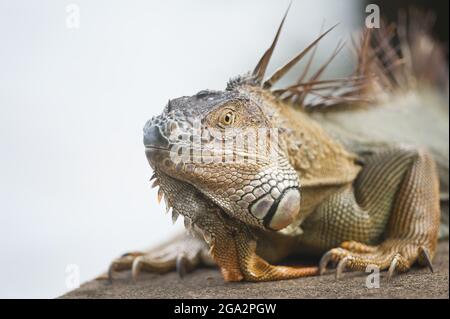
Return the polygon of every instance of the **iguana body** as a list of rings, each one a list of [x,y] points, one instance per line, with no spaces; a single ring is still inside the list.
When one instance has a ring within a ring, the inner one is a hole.
[[[281,25],[274,41],[251,74],[230,81],[225,91],[202,91],[192,97],[183,97],[170,101],[161,115],[148,121],[144,129],[144,141],[148,160],[155,172],[155,186],[160,186],[159,198],[164,197],[175,219],[182,214],[192,235],[181,237],[148,253],[127,254],[112,263],[110,271],[132,268],[135,278],[141,269],[163,272],[176,268],[182,273],[202,264],[218,264],[226,281],[250,280],[255,281],[287,279],[323,273],[329,261],[337,262],[337,276],[345,269],[363,270],[369,265],[376,265],[382,269],[389,269],[389,276],[395,271],[406,271],[415,263],[429,266],[436,251],[440,222],[440,201],[448,199],[448,111],[446,98],[429,78],[402,87],[391,82],[410,81],[417,73],[407,69],[411,63],[394,70],[390,62],[399,62],[391,56],[385,65],[380,65],[379,49],[371,49],[369,44],[370,35],[366,32],[358,52],[359,67],[353,77],[342,80],[318,81],[319,76],[328,63],[306,81],[307,68],[297,83],[285,89],[272,90],[272,86],[297,62],[316,45],[323,35],[267,80],[262,80],[281,29]],[[270,154],[256,151],[247,144],[238,144],[236,140],[250,130],[258,132],[277,129],[276,143],[263,144]],[[320,267],[301,267],[273,266],[288,256],[299,253],[323,255]],[[187,147],[189,156],[183,159],[172,157]],[[320,96],[320,102],[306,102],[309,95]],[[221,161],[214,161],[212,155],[220,147]],[[199,135],[192,135],[195,120],[199,122]],[[416,49],[410,44],[412,59],[417,58]],[[384,43],[383,52],[387,54],[392,49]],[[337,92],[350,84],[350,91]],[[323,86],[328,86],[331,91],[322,91]]]

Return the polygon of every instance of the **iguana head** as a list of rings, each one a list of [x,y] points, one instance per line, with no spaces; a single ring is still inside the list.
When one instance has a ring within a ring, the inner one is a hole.
[[[190,97],[182,97],[169,101],[162,114],[148,121],[144,129],[144,142],[149,163],[158,174],[159,179],[167,176],[190,185],[230,216],[251,225],[273,230],[279,230],[287,226],[296,218],[300,208],[300,197],[298,176],[288,161],[279,138],[280,130],[275,124],[273,112],[269,113],[264,102],[254,99],[252,95],[236,88],[223,91],[202,91]],[[175,197],[169,195],[170,200],[183,200]]]
[[[265,72],[279,36],[285,16],[269,49],[265,52],[252,73],[231,80],[224,91],[202,91],[192,96],[173,99],[165,107],[162,114],[149,120],[144,127],[144,142],[148,160],[160,179],[168,178],[191,186],[212,204],[219,207],[226,214],[247,224],[268,230],[280,230],[299,219],[300,207],[299,177],[288,159],[288,151],[283,138],[282,124],[277,118],[276,108],[285,101],[304,106],[305,96],[319,86],[319,91],[325,84],[328,88],[335,85],[335,91],[349,84],[355,84],[355,77],[322,83],[317,79],[342,46],[339,46],[326,63],[304,83],[302,81],[308,72],[307,68],[296,85],[283,89],[271,90],[272,85],[280,79],[318,43],[334,26],[321,35],[307,47],[263,82]],[[333,96],[332,98],[319,103],[339,103],[348,97]],[[172,201],[183,201],[175,194],[164,194]]]

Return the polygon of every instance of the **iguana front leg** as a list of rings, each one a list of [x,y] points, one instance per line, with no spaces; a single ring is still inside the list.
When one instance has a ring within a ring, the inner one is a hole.
[[[368,159],[353,188],[331,198],[332,206],[326,204],[319,208],[321,223],[320,238],[325,245],[332,243],[341,242],[340,247],[331,249],[323,257],[320,264],[320,270],[323,274],[328,263],[332,261],[338,262],[336,276],[339,278],[345,269],[364,271],[368,265],[376,265],[382,270],[389,269],[389,279],[395,271],[406,272],[415,262],[431,267],[431,261],[435,253],[438,235],[440,215],[438,179],[434,163],[426,151],[409,149],[392,149],[377,153]],[[381,238],[381,243],[377,244],[377,238]]]
[[[315,275],[319,274],[318,267],[300,267],[278,266],[270,264],[256,254],[256,249],[257,241],[250,229],[246,226],[235,220],[227,219],[221,222],[215,223],[213,227],[208,227],[212,231],[210,235],[211,255],[217,263],[220,268],[225,281],[239,281],[243,280],[256,282],[263,281],[270,281],[296,278]]]

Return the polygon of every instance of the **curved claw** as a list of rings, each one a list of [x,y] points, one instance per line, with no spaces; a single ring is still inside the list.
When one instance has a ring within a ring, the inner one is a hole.
[[[188,271],[187,266],[188,268],[188,260],[185,254],[179,254],[176,259],[176,270],[180,278],[182,279]]]
[[[108,282],[111,283],[112,283],[113,279],[113,273],[115,269],[116,265],[116,264],[113,260],[110,265],[108,269],[107,274]]]
[[[387,277],[388,282],[390,281],[394,274],[396,269],[399,258],[399,254],[396,254],[393,258],[390,265],[388,272],[388,279]]]
[[[141,262],[143,258],[142,256],[138,256],[140,257],[136,257],[133,261],[131,271],[133,281],[135,281],[136,282],[140,272],[142,264]]]
[[[319,263],[319,275],[323,275],[325,273],[327,266],[332,259],[332,253],[331,251],[327,251],[322,257]]]
[[[350,259],[351,258],[347,256],[340,260],[336,268],[336,276],[335,274],[336,280],[338,280],[343,277],[342,276],[343,271],[344,271],[347,264]]]
[[[432,264],[430,254],[428,249],[422,246],[420,248],[420,252],[426,264],[432,273],[434,273],[434,269]]]

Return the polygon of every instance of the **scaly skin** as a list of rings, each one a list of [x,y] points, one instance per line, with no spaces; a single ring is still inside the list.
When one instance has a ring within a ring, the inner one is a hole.
[[[359,127],[351,124],[339,127],[339,114],[349,114],[346,119],[361,114],[404,95],[419,88],[409,86],[400,90],[387,79],[403,80],[410,64],[398,71],[389,64],[382,67],[373,52],[391,53],[390,47],[369,48],[370,33],[365,32],[358,51],[359,61],[356,73],[347,79],[319,81],[319,76],[328,63],[305,82],[307,68],[296,84],[285,89],[271,90],[272,86],[297,62],[316,45],[323,35],[268,79],[263,81],[266,69],[280,32],[282,23],[273,43],[260,60],[253,73],[230,80],[226,91],[202,91],[190,97],[183,97],[169,101],[162,114],[148,121],[144,129],[144,142],[149,163],[155,172],[154,186],[160,186],[158,198],[164,197],[175,219],[181,214],[191,234],[149,253],[132,253],[117,259],[110,267],[110,278],[114,270],[131,269],[134,279],[141,270],[164,272],[177,268],[182,275],[200,265],[218,265],[226,281],[265,281],[295,278],[323,273],[331,260],[337,263],[337,278],[345,269],[364,270],[369,264],[388,270],[390,278],[395,271],[405,272],[416,262],[430,267],[436,251],[440,222],[440,202],[448,193],[448,183],[439,189],[439,177],[448,173],[448,140],[441,132],[448,129],[448,118],[442,130],[433,131],[431,153],[424,146],[404,146],[402,137],[391,140],[392,133],[358,135]],[[300,251],[323,256],[319,267],[298,267],[272,265]],[[253,136],[248,132],[257,132],[258,138],[269,132],[266,140],[248,140],[238,144],[239,138]],[[307,104],[306,95],[321,96],[320,102]],[[332,89],[326,95],[320,94],[323,84]],[[401,115],[388,125],[395,125],[401,121]],[[348,85],[351,91],[335,93]],[[439,175],[433,157],[439,158]],[[435,82],[428,81],[425,86],[432,88]],[[410,49],[421,50],[420,46],[411,45]],[[418,75],[411,72],[406,74],[412,78]],[[412,51],[414,58],[421,55]],[[436,88],[429,91],[440,94]],[[373,98],[380,95],[384,100]]]

